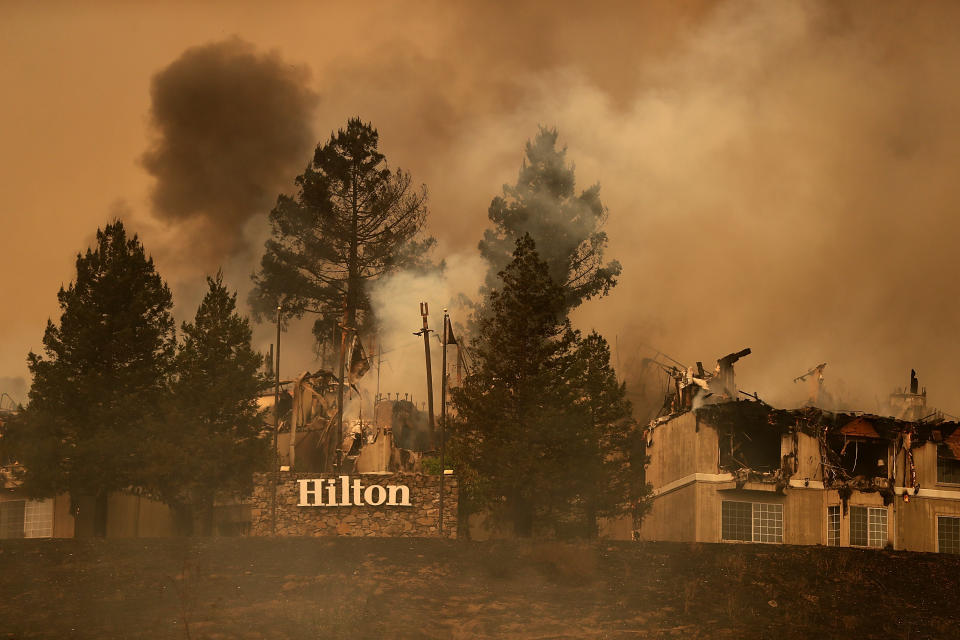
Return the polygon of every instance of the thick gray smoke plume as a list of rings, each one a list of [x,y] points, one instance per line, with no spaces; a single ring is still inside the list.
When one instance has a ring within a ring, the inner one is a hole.
[[[712,366],[718,356],[750,346],[754,353],[736,365],[742,387],[784,406],[804,399],[805,391],[792,378],[825,361],[827,386],[852,406],[870,410],[916,369],[935,406],[960,413],[955,341],[960,312],[955,281],[960,183],[955,176],[960,146],[958,73],[960,5],[950,2],[679,0],[675,2],[595,3],[449,3],[389,5],[381,22],[348,33],[353,47],[289,50],[312,64],[325,97],[316,118],[318,136],[305,132],[290,160],[286,181],[300,172],[316,142],[357,113],[378,127],[387,159],[430,187],[430,230],[440,241],[437,259],[473,252],[485,226],[489,200],[516,179],[524,144],[541,125],[558,127],[581,188],[599,181],[610,214],[608,258],[623,262],[621,281],[610,297],[585,303],[574,319],[582,329],[598,328],[611,341],[623,373],[659,348],[685,363]],[[245,153],[220,160],[224,148],[219,114],[208,133],[156,119],[161,138],[149,158],[160,181],[157,202],[225,202],[213,215],[202,207],[170,207],[168,221],[209,216],[230,234],[246,216],[266,214],[278,192],[291,192],[289,183],[266,189],[256,207],[232,184]],[[218,68],[213,60],[265,60],[236,42],[193,49],[157,77],[190,78],[189,68]],[[183,199],[159,170],[181,145],[205,160],[194,181],[190,162],[176,174],[199,195]],[[412,300],[398,332],[417,367],[417,300]],[[294,103],[309,114],[310,97],[294,72]],[[304,332],[301,349],[289,348],[291,371],[313,366],[291,364],[295,353],[309,354],[309,334]],[[256,121],[288,132],[289,121],[257,114]],[[638,394],[658,396],[660,382],[643,385],[629,380]],[[257,64],[239,65],[245,83],[259,77]],[[236,268],[238,286],[253,262]],[[180,100],[194,110],[188,90]],[[260,347],[272,342],[267,326]]]
[[[308,70],[285,63],[276,52],[263,54],[238,37],[227,40],[191,48],[153,77],[151,118],[157,136],[150,150],[143,157],[143,165],[157,180],[152,196],[156,215],[173,224],[191,222],[211,257],[220,258],[236,249],[241,238],[244,224],[251,217],[265,215],[280,191],[289,190],[293,179],[306,164],[315,141],[311,118],[318,96],[307,86]]]

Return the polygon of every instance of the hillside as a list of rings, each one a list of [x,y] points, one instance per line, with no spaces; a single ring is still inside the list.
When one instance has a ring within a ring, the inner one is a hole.
[[[951,638],[960,635],[960,557],[834,548],[656,543],[465,542],[418,539],[224,539],[108,540],[8,540],[0,542],[0,638],[484,638],[832,638]]]

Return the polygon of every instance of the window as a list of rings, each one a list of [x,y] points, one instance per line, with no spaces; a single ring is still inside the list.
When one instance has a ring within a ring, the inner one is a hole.
[[[782,542],[783,534],[783,509],[781,504],[773,504],[753,503],[753,525],[754,533],[753,538],[755,542],[773,543]]]
[[[23,537],[30,538],[51,537],[53,534],[53,499],[38,501],[27,501],[24,508],[23,527]]]
[[[943,444],[938,447],[937,470],[937,482],[953,484],[960,484],[960,460],[955,459],[951,450]]]
[[[24,537],[24,513],[25,501],[21,500],[0,502],[0,538],[20,538]]]
[[[854,546],[866,546],[878,548],[884,547],[887,542],[887,509],[881,508],[852,506],[850,510],[850,544]]]
[[[960,554],[960,517],[938,516],[937,520],[938,542],[938,550],[942,553]]]
[[[722,501],[722,539],[729,540],[752,541],[752,503],[727,501]]]
[[[827,533],[827,542],[828,546],[840,546],[840,505],[828,507],[828,514],[827,522],[828,526]]]
[[[721,536],[722,540],[774,543],[781,543],[783,539],[783,506],[779,504],[756,503],[729,501],[722,501]]]

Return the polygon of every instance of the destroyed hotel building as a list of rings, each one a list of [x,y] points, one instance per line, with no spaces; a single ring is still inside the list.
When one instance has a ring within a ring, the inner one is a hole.
[[[910,387],[891,395],[891,416],[829,411],[816,407],[824,364],[816,367],[799,379],[809,378],[815,388],[808,407],[791,410],[777,409],[736,389],[733,364],[751,351],[747,349],[720,359],[714,372],[705,372],[701,364],[685,370],[664,365],[674,380],[661,415],[651,422],[645,434],[649,461],[645,477],[652,487],[651,509],[634,535],[640,539],[710,542],[752,542],[888,548],[916,551],[960,553],[960,425],[927,408],[925,391],[912,371]]]

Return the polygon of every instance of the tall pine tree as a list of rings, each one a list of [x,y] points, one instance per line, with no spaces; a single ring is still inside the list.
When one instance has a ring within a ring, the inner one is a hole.
[[[632,406],[627,397],[626,384],[618,381],[610,360],[610,347],[605,339],[595,331],[578,340],[564,376],[571,393],[570,399],[587,421],[587,432],[577,470],[571,477],[577,484],[571,488],[578,497],[573,506],[574,520],[581,524],[580,532],[588,536],[596,536],[599,518],[623,515],[629,512],[636,520],[643,515],[649,489],[644,480],[645,455],[642,446],[642,433],[632,415]]]
[[[584,340],[570,326],[563,289],[549,274],[549,265],[539,257],[532,238],[527,233],[517,240],[512,262],[499,274],[502,285],[489,293],[472,351],[477,366],[452,397],[457,416],[452,427],[451,450],[465,489],[467,510],[489,509],[512,525],[517,536],[548,532],[558,535],[593,535],[598,516],[614,513],[630,504],[628,484],[617,479],[617,474],[631,474],[625,448],[631,428],[629,405],[609,366],[609,352],[602,338],[593,335]]]
[[[361,330],[370,329],[373,322],[367,284],[401,267],[424,266],[426,253],[436,241],[420,234],[427,213],[425,187],[414,188],[409,173],[389,170],[385,157],[378,149],[378,131],[356,117],[318,148],[311,163],[296,180],[297,190],[294,196],[281,195],[270,215],[272,231],[259,271],[253,277],[255,287],[249,299],[257,317],[271,317],[280,302],[287,314],[300,318],[306,313],[315,314],[314,334],[319,344],[332,338],[339,322]]]
[[[4,436],[10,455],[23,465],[23,489],[32,496],[50,496],[69,491],[73,497],[96,496],[95,533],[105,534],[106,497],[110,491],[143,489],[148,483],[143,471],[149,453],[144,446],[144,427],[163,410],[167,379],[175,346],[171,294],[136,236],[129,238],[119,220],[97,231],[97,245],[76,259],[76,280],[57,294],[61,313],[59,324],[49,321],[43,339],[45,357],[31,352],[27,360],[33,379],[27,410]]]
[[[263,421],[256,403],[258,392],[265,382],[258,372],[263,357],[252,349],[249,322],[236,311],[236,293],[229,293],[219,272],[215,278],[207,278],[208,288],[192,323],[183,323],[181,330],[183,338],[176,355],[171,410],[149,440],[152,456],[148,471],[159,497],[174,508],[181,533],[193,534],[195,520],[199,520],[201,535],[211,535],[214,503],[217,498],[238,498],[250,493],[253,471],[266,466],[269,451],[267,442],[262,436]]]

